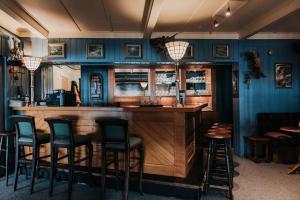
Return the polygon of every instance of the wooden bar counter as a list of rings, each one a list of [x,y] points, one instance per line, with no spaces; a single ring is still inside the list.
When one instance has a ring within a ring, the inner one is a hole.
[[[74,122],[74,129],[77,134],[94,134],[94,148],[93,167],[101,167],[101,132],[95,120],[102,117],[117,117],[129,120],[129,133],[139,135],[143,140],[145,147],[145,173],[160,175],[180,177],[186,177],[193,163],[197,150],[197,136],[200,130],[201,111],[208,104],[198,104],[196,105],[187,105],[183,108],[163,107],[140,107],[136,106],[118,107],[44,107],[40,106],[34,107],[13,107],[14,111],[22,112],[21,114],[34,116],[36,121],[36,128],[49,133],[49,128],[44,119],[48,117],[60,117],[72,119]],[[80,157],[85,156],[86,150],[83,148],[77,150],[76,155]],[[49,153],[49,145],[45,145],[41,151],[42,155]],[[85,163],[80,164],[85,165]]]

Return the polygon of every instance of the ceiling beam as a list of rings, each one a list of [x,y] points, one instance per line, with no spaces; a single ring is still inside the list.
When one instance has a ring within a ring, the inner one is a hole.
[[[286,0],[282,3],[278,5],[274,8],[269,10],[269,11],[255,19],[248,24],[247,24],[238,32],[239,34],[239,39],[245,39],[250,37],[258,32],[267,26],[280,19],[286,16],[300,8],[300,1],[298,0]]]
[[[31,32],[35,35],[41,38],[48,38],[49,32],[46,28],[45,28],[37,21],[20,5],[14,0],[0,0],[0,8],[6,13],[20,23],[26,25],[24,26],[28,27]]]
[[[146,0],[143,16],[143,20],[142,22],[144,33],[143,37],[146,38],[150,38],[155,27],[159,16],[164,3],[164,0]]]

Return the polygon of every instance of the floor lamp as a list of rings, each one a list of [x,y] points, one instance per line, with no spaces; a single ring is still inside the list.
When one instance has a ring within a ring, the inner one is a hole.
[[[40,64],[42,59],[38,57],[31,57],[25,56],[27,57],[23,57],[23,61],[26,67],[30,72],[31,79],[30,86],[30,105],[33,106],[35,105],[34,98],[34,71],[38,68]]]
[[[175,61],[176,69],[176,103],[175,105],[176,107],[181,106],[179,96],[180,85],[179,72],[179,62],[183,57],[189,44],[188,42],[180,41],[172,41],[174,42],[169,42],[165,44],[166,47],[168,51],[170,57]]]

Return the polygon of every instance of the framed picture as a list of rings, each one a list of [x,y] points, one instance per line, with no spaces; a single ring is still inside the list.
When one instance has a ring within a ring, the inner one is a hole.
[[[218,44],[214,44],[216,45],[213,45],[213,56],[216,58],[228,58],[229,56],[229,45]]]
[[[124,51],[125,51],[124,53],[126,58],[142,58],[142,45],[140,44],[125,44],[125,48]]]
[[[193,58],[193,46],[190,44],[187,48],[185,54],[183,58],[185,59],[189,59]]]
[[[89,58],[104,58],[104,48],[103,44],[87,44],[86,47],[86,57]]]
[[[291,88],[292,86],[292,65],[290,64],[275,64],[275,86],[278,88]]]
[[[61,58],[65,57],[65,44],[63,43],[49,43],[48,46],[48,57],[55,58]]]

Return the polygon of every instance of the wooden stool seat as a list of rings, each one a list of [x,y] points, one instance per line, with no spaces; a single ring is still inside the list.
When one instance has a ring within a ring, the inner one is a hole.
[[[245,142],[244,149],[244,156],[251,160],[255,162],[259,162],[264,161],[268,162],[270,161],[269,156],[270,158],[269,151],[270,147],[271,139],[263,136],[244,136],[244,144]],[[263,145],[265,148],[265,153],[264,157],[259,157],[258,152],[258,147],[259,145]],[[253,151],[254,149],[253,155],[249,154],[248,151],[248,144],[253,145]]]
[[[227,134],[214,133],[210,133],[205,135],[207,136],[205,137],[212,139],[224,139],[222,140],[227,139],[231,139],[231,135]]]
[[[214,133],[227,134],[231,135],[231,131],[230,130],[218,129],[211,129],[207,131],[209,132],[207,133]]]
[[[248,141],[263,143],[268,143],[272,140],[271,139],[263,136],[244,136],[244,139]]]

